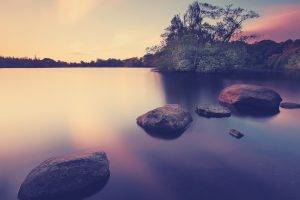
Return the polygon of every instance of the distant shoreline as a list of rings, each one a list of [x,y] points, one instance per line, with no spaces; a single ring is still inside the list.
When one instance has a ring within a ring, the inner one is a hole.
[[[145,68],[149,69],[153,69],[156,67],[144,67],[146,66],[139,67],[123,66],[115,67],[105,66],[101,67],[95,66],[53,66],[41,67],[31,66],[33,67],[27,66],[23,67],[17,66],[15,67],[11,66],[7,67],[3,66],[0,66],[0,69],[47,69],[54,68],[52,69],[58,68],[56,69],[61,68],[65,69],[69,68],[73,69],[71,68],[109,68],[114,69],[129,68],[133,68],[138,69],[138,68],[142,69]]]
[[[0,56],[0,68],[51,68],[84,67],[138,67],[143,67],[154,66],[151,62],[153,57],[146,55],[144,57],[140,58],[136,57],[125,59],[117,59],[113,58],[105,59],[98,59],[94,61],[67,62],[66,61],[56,60],[49,58],[45,58],[41,59],[37,58],[30,58],[24,57],[26,58],[6,57]]]

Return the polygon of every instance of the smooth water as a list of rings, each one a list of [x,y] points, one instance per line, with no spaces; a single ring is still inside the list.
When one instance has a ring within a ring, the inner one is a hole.
[[[215,76],[206,77],[186,74],[161,74],[153,72],[149,69],[75,69],[0,69],[0,200],[15,200],[20,185],[29,171],[47,158],[91,148],[99,148],[106,152],[110,161],[111,177],[104,189],[94,196],[86,198],[90,200],[112,200],[116,199],[129,200],[138,199],[155,200],[218,200],[222,199],[239,200],[300,200],[300,110],[283,110],[276,116],[260,118],[246,116],[236,116],[226,119],[207,119],[197,116],[194,111],[196,105],[206,103],[217,104],[218,93],[226,86],[235,83],[253,83],[270,87],[278,91],[285,100],[300,101],[300,82],[290,80],[246,79],[219,78]],[[136,125],[136,117],[142,113],[167,103],[179,103],[193,114],[194,121],[187,131],[177,139],[167,140],[151,137]],[[232,128],[239,130],[246,135],[243,139],[237,140],[226,133]]]

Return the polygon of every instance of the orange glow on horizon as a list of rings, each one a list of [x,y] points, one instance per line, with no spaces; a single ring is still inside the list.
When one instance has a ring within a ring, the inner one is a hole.
[[[258,39],[271,39],[275,40],[279,42],[284,41],[288,39],[300,39],[300,29],[299,22],[300,14],[299,9],[300,11],[300,5],[282,5],[280,6],[271,6],[266,9],[265,14],[258,19],[253,21],[246,26],[245,32],[252,33],[256,33],[262,37]]]
[[[165,1],[160,0],[146,1],[116,0],[46,0],[42,1],[34,0],[0,0],[1,5],[0,10],[0,22],[1,26],[0,39],[0,55],[4,56],[50,58],[57,60],[72,61],[88,61],[97,59],[118,58],[123,59],[131,57],[140,57],[144,55],[147,48],[160,43],[160,36],[169,23],[171,18],[177,13],[183,13],[190,2],[181,0]],[[246,4],[242,1],[236,3],[236,6],[240,6],[247,9],[260,10],[262,17],[249,23],[245,30],[248,32],[254,32],[262,35],[262,39],[273,39],[279,41],[300,38],[300,29],[298,23],[300,3],[289,4],[288,2],[284,4],[278,4],[277,2],[263,3],[257,2],[253,5]],[[221,2],[209,2],[219,4]]]

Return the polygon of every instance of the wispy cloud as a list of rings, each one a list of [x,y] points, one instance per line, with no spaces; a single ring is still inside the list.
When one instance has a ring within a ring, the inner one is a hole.
[[[75,23],[81,20],[85,17],[99,5],[104,1],[102,0],[56,0],[56,7],[59,20],[63,23]]]
[[[288,38],[295,39],[300,37],[300,28],[299,24],[300,14],[299,9],[300,11],[300,4],[288,4],[286,5],[275,5],[267,7],[263,16],[259,19],[251,23],[246,26],[245,31],[249,33],[257,33],[263,37],[259,39],[273,39],[278,41],[282,41],[288,39]]]
[[[72,52],[70,52],[67,54],[74,56],[87,56],[91,55],[91,53],[76,51]]]

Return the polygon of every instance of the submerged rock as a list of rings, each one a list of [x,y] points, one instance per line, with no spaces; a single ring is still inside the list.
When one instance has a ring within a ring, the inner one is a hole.
[[[193,120],[191,114],[187,111],[183,109],[180,105],[174,104],[169,104],[162,107],[160,107],[148,112],[145,114],[137,118],[137,124],[143,128],[144,130],[150,134],[168,138],[173,136],[177,136],[184,132],[187,127]]]
[[[201,116],[208,118],[219,118],[230,117],[231,115],[231,111],[228,109],[224,107],[218,106],[198,106],[196,109],[196,113]]]
[[[245,136],[240,132],[234,129],[233,129],[229,131],[229,134],[234,137],[238,139],[240,139]]]
[[[280,107],[287,109],[300,109],[300,103],[285,102],[284,102],[280,104]]]
[[[282,99],[278,93],[271,89],[259,86],[254,85],[240,84],[236,84],[226,88],[221,92],[219,96],[219,100],[221,104],[228,107],[233,110],[240,112],[246,112],[256,114],[275,114],[279,112],[279,106],[282,100]]]
[[[81,152],[83,153],[65,155],[61,157],[51,158],[45,161],[31,171],[22,184],[17,197],[21,200],[60,200],[73,199],[78,200],[89,196],[101,190],[106,184],[110,176],[109,166],[109,162],[105,153],[103,152]]]

